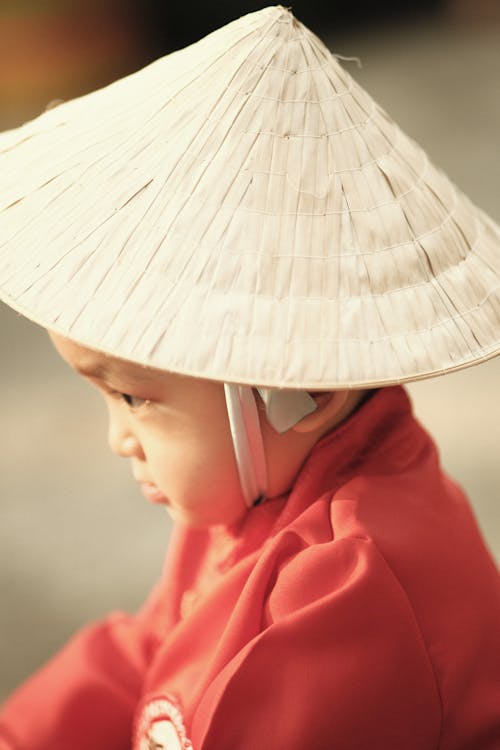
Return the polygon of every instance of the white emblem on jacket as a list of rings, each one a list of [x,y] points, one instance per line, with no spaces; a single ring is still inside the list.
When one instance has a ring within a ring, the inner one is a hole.
[[[182,715],[178,706],[170,697],[162,696],[153,699],[146,704],[141,713],[137,727],[137,741],[135,747],[139,750],[193,750],[192,745],[187,736]]]

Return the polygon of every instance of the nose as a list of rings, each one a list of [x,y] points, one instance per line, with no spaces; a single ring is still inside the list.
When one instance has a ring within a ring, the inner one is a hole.
[[[126,458],[137,458],[144,460],[145,456],[140,441],[131,429],[125,416],[117,413],[114,409],[109,409],[108,442],[111,449],[116,455]]]

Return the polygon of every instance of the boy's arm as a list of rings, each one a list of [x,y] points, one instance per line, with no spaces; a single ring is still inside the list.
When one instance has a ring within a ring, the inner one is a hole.
[[[114,614],[103,621],[80,631],[55,657],[17,690],[5,704],[0,715],[0,750],[69,750],[124,750],[129,747],[133,715],[140,691],[149,651],[153,644],[151,636],[141,619],[122,614]]]
[[[182,591],[182,583],[173,579],[171,572],[186,543],[182,532],[174,526],[170,535],[164,569],[161,577],[138,613],[134,616],[123,613],[116,613],[81,630],[44,666],[14,692],[0,709],[0,750],[105,750],[124,750],[129,748],[134,715],[141,692],[144,675],[162,634],[174,625],[178,617],[178,601]],[[191,558],[196,556],[191,545]]]
[[[144,676],[162,633],[174,624],[177,616],[178,589],[170,574],[172,562],[182,551],[183,536],[174,528],[171,534],[163,575],[135,617],[124,613],[115,613],[96,623],[83,628],[44,666],[16,690],[0,709],[0,750],[129,750],[134,714],[141,691]]]
[[[137,614],[116,613],[81,630],[44,666],[16,690],[0,709],[0,750],[129,750],[134,716],[141,693],[144,677],[162,635],[175,625],[179,616],[179,600],[183,591],[183,581],[172,574],[188,548],[190,561],[203,552],[203,535],[199,532],[194,540],[185,531],[174,526],[170,534],[166,558],[162,576]]]

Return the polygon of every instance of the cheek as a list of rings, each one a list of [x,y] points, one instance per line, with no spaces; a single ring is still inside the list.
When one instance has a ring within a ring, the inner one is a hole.
[[[181,430],[161,430],[152,435],[149,440],[142,442],[149,468],[155,475],[155,480],[167,482],[173,487],[183,485],[191,487],[200,486],[200,482],[214,486],[219,490],[227,484],[234,485],[235,481],[239,483],[231,438],[227,431],[221,426],[215,428],[208,426],[202,429],[185,426]]]
[[[173,519],[194,527],[201,528],[216,524],[225,524],[230,525],[238,521],[247,510],[243,496],[231,446],[224,441],[211,440],[200,443],[193,439],[169,447],[161,454],[157,453],[149,466],[152,475],[169,502],[169,510]]]

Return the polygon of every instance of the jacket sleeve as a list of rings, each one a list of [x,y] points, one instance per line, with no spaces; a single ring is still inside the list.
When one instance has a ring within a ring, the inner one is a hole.
[[[440,698],[425,644],[406,594],[372,541],[360,538],[346,538],[306,548],[276,571],[276,580],[263,609],[267,627],[225,666],[210,686],[193,717],[191,740],[197,750],[252,750],[256,748],[298,750],[314,749],[357,750],[429,750],[438,746],[441,720]]]
[[[15,692],[4,706],[0,716],[0,750],[74,750],[124,750],[129,747],[132,721],[152,640],[143,619],[117,613],[97,624],[87,627],[74,636],[64,648]]]

